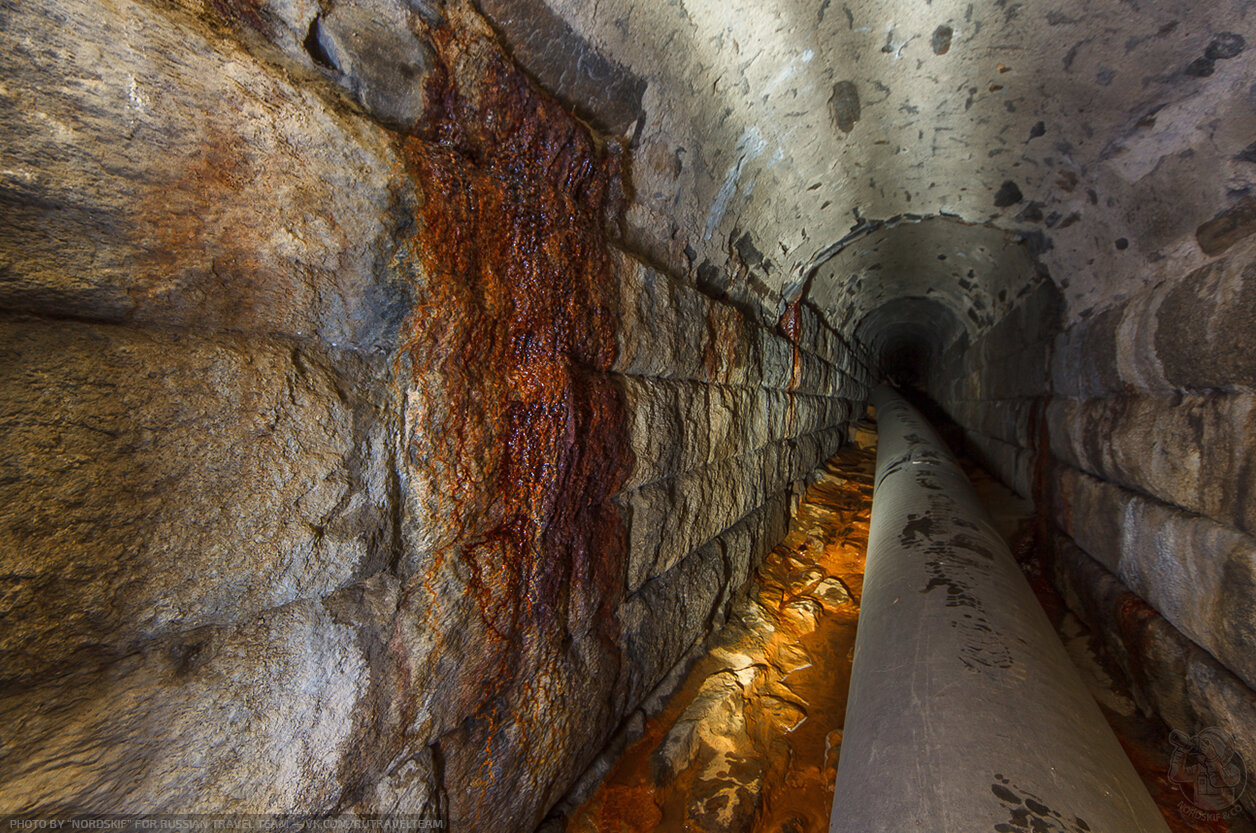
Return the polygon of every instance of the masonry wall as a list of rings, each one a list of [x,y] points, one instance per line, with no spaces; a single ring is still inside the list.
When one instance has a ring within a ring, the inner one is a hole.
[[[4,11],[0,48],[19,59],[0,102],[1,202],[10,220],[0,231],[0,440],[8,452],[0,470],[0,812],[400,812],[445,819],[461,830],[533,830],[616,732],[714,626],[754,565],[781,536],[798,484],[836,448],[867,395],[868,372],[857,355],[806,308],[771,328],[642,261],[623,241],[622,142],[593,134],[515,68],[475,10],[465,3],[31,3]]]
[[[1256,382],[1256,360],[1248,342],[1256,324],[1254,248],[1248,240],[1190,274],[1156,282],[1117,305],[1076,321],[1056,334],[1034,325],[1033,297],[1021,318],[997,326],[970,351],[956,349],[939,375],[935,397],[965,429],[965,437],[980,458],[1006,483],[1044,508],[1056,527],[1054,575],[1071,608],[1096,629],[1132,679],[1140,704],[1189,734],[1216,725],[1234,735],[1245,758],[1256,754],[1256,673],[1252,650],[1256,643],[1256,554],[1250,484],[1253,474],[1253,386]]]

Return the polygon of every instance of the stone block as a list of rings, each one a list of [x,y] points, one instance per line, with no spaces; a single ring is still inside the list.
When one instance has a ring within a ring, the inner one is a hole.
[[[408,8],[392,0],[336,0],[330,11],[316,19],[311,30],[324,58],[336,72],[339,82],[344,85],[371,116],[384,124],[406,132],[413,129],[423,115],[425,102],[425,84],[435,68],[435,57],[429,44],[417,36],[411,28]]]
[[[1072,326],[1058,337],[1051,374],[1055,392],[1072,398],[1089,398],[1135,390],[1201,392],[1217,389],[1248,392],[1256,391],[1256,357],[1247,345],[1245,334],[1255,325],[1256,270],[1251,251],[1255,244],[1247,242],[1225,257],[1210,263],[1177,280],[1158,283],[1117,307],[1113,307]]]
[[[1069,467],[1056,464],[1051,471],[1054,520],[1065,533],[1075,540],[1078,545],[1114,574],[1119,571],[1123,522],[1128,496],[1119,489]]]
[[[0,699],[0,718],[5,724],[6,765],[0,773],[0,813],[29,815],[75,812],[93,814],[216,813],[285,814],[333,811],[341,797],[340,766],[356,745],[371,683],[368,660],[357,628],[342,623],[319,601],[302,601],[279,607],[235,625],[208,627],[154,642],[114,662],[9,690]]]
[[[1031,455],[1025,450],[1019,447],[974,431],[967,431],[964,436],[968,449],[977,462],[993,474],[1002,482],[1022,497],[1031,498],[1033,494],[1033,467]]]
[[[1056,516],[1069,522],[1067,531],[1083,549],[1120,578],[1122,582],[1175,627],[1251,686],[1256,682],[1256,659],[1249,650],[1256,637],[1256,539],[1198,516],[1189,514],[1080,473],[1062,473]]]
[[[124,0],[112,5],[25,4],[6,13],[0,49],[17,57],[0,106],[0,132],[22,140],[9,143],[0,180],[0,202],[9,221],[0,228],[0,304],[6,309],[85,319],[320,339],[332,348],[387,353],[410,307],[408,281],[421,279],[403,259],[395,261],[398,230],[407,220],[406,185],[387,130],[368,122],[348,123],[333,102],[295,86],[285,71],[260,63],[203,21]]]
[[[626,375],[710,381],[702,374],[703,350],[708,303],[698,293],[683,288],[667,275],[647,267],[629,255],[612,250],[614,270],[618,285],[618,348],[613,370]]]
[[[1248,532],[1256,531],[1256,505],[1250,499],[1251,460],[1256,451],[1251,438],[1256,435],[1256,399],[1248,394],[1151,394],[1087,400],[1055,399],[1047,409],[1053,455],[1072,466],[1179,507]]]
[[[641,115],[642,99],[648,82],[597,50],[542,0],[481,0],[479,7],[509,44],[513,55],[546,89],[564,101],[581,117],[610,134],[622,134]]]
[[[768,443],[756,451],[673,476],[622,493],[616,499],[624,508],[629,524],[629,546],[627,586],[630,593],[651,577],[667,570],[687,553],[731,526],[795,480],[800,479],[839,448],[843,433],[836,427],[795,438]]]
[[[1132,593],[1120,580],[1061,535],[1055,542],[1054,579],[1069,607],[1096,633],[1105,651],[1121,666],[1143,711],[1156,713],[1172,728],[1190,735],[1207,728],[1220,728],[1231,737],[1239,754],[1249,762],[1256,754],[1256,692]],[[1249,792],[1242,797],[1249,812],[1256,802]]]
[[[633,679],[627,691],[629,702],[638,702],[661,682],[666,673],[683,657],[693,642],[705,635],[716,606],[728,583],[724,553],[724,543],[723,535],[694,550],[665,572],[655,576],[631,593],[620,607],[617,615],[623,648],[629,660],[627,667]]]
[[[381,402],[344,397],[345,381],[321,357],[278,343],[227,337],[207,338],[76,322],[12,319],[0,325],[0,431],[7,454],[0,473],[0,548],[7,554],[0,603],[8,625],[0,636],[6,674],[20,676],[52,669],[79,651],[115,653],[172,632],[231,622],[298,599],[323,596],[386,563],[393,530],[388,508],[393,450]]]
[[[625,394],[625,406],[628,416],[629,443],[636,463],[625,488],[633,488],[669,475],[680,473],[708,463],[723,435],[728,435],[732,412],[708,386],[691,382],[622,376],[617,379]]]

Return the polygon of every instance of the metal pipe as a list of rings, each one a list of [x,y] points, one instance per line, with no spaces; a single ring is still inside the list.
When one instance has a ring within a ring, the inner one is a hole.
[[[1064,833],[1168,833],[1168,827],[1079,676],[1027,582],[954,458],[924,419],[897,393],[883,386],[873,394],[879,432],[877,469],[865,576],[850,689],[830,826],[831,833],[976,833],[980,831],[1048,831]]]

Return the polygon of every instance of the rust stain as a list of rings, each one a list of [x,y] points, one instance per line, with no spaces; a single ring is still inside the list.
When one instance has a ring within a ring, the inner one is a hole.
[[[732,370],[745,364],[740,354],[742,326],[737,314],[717,307],[706,318],[707,337],[703,345],[702,366],[704,372],[713,382],[726,384],[732,381]]]
[[[1053,488],[1051,468],[1051,441],[1047,413],[1051,400],[1050,394],[1036,397],[1031,403],[1028,422],[1029,440],[1033,450],[1030,500],[1033,505],[1033,515],[1024,521],[1008,545],[1024,571],[1040,603],[1054,624],[1058,624],[1065,610],[1054,584],[1055,566],[1055,549],[1051,542],[1053,524],[1052,513],[1057,510],[1065,514],[1071,512],[1071,504],[1067,497]]]
[[[234,24],[243,24],[255,30],[268,38],[272,37],[272,24],[266,8],[267,4],[261,0],[210,0],[210,5],[214,12],[224,21]]]
[[[778,328],[781,334],[791,343],[793,354],[790,389],[795,390],[799,387],[801,380],[801,352],[800,343],[802,326],[801,317],[802,296],[787,304],[778,321]]]
[[[1152,622],[1159,618],[1159,614],[1148,604],[1134,593],[1125,590],[1117,599],[1114,610],[1117,632],[1116,636],[1126,647],[1130,666],[1129,671],[1135,685],[1144,690],[1148,689],[1148,672],[1141,659],[1146,653],[1147,629]]]
[[[1042,395],[1032,401],[1029,417],[1029,438],[1034,451],[1031,496],[1037,516],[1045,522],[1049,519],[1052,508],[1052,494],[1050,476],[1051,444],[1047,413],[1051,400],[1051,395]]]
[[[452,505],[456,541],[436,554],[427,575],[416,582],[414,608],[434,634],[440,631],[439,612],[447,603],[433,579],[447,559],[459,559],[490,645],[482,647],[491,664],[464,681],[483,724],[481,766],[466,804],[479,807],[498,779],[497,734],[512,722],[522,735],[510,743],[527,759],[547,754],[542,737],[554,731],[540,703],[562,699],[550,667],[566,642],[592,635],[606,655],[618,653],[615,611],[622,599],[626,537],[623,520],[608,499],[621,488],[631,465],[624,401],[608,375],[616,351],[615,284],[605,224],[621,210],[618,160],[554,100],[540,93],[492,42],[474,13],[461,4],[449,4],[450,25],[430,31],[439,64],[428,83],[428,120],[401,145],[407,173],[416,184],[416,232],[409,247],[425,272],[398,365],[417,391],[435,384],[443,404],[406,438],[412,461],[440,471]]]
[[[125,288],[136,309],[151,315],[182,316],[193,312],[202,325],[225,329],[246,329],[264,316],[263,299],[275,292],[276,275],[264,265],[258,229],[232,221],[232,207],[255,180],[267,174],[268,159],[259,159],[245,137],[208,121],[202,131],[170,154],[166,169],[156,169],[129,222],[136,249],[135,280]]]
[[[1010,551],[1025,575],[1040,605],[1053,625],[1058,627],[1067,609],[1053,583],[1053,550],[1049,543],[1049,528],[1040,514],[1036,514],[1021,521],[1008,542]]]

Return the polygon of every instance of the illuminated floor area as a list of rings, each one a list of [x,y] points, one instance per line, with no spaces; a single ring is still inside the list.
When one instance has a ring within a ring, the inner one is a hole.
[[[766,558],[746,599],[735,604],[711,651],[697,663],[596,790],[567,820],[566,833],[621,833],[689,831],[744,833],[822,833],[827,832],[855,639],[872,497],[875,451],[845,448],[826,463],[821,478],[806,493],[784,542]],[[1252,833],[1256,827],[1245,814],[1199,819],[1183,808],[1183,794],[1167,775],[1172,747],[1165,724],[1140,712],[1114,665],[1104,659],[1088,629],[1068,611],[1045,576],[1036,529],[1029,504],[965,460],[965,468],[1000,533],[1005,536],[1082,675],[1174,832]]]
[[[736,604],[709,654],[701,659],[594,794],[569,818],[570,833],[626,833],[638,831],[775,831],[809,833],[827,830],[854,644],[871,505],[875,452],[846,448],[826,463],[821,479],[807,491],[784,542],[766,558],[746,599]]]

